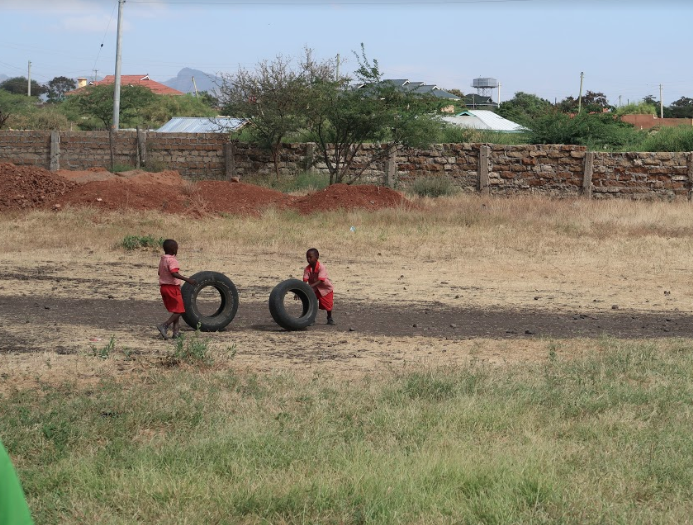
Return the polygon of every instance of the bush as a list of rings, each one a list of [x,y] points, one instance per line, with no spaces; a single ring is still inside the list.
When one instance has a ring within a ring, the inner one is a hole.
[[[533,121],[529,135],[530,142],[536,144],[555,144],[582,145],[592,149],[618,150],[622,151],[637,148],[642,136],[641,132],[637,130],[631,125],[623,122],[616,116],[610,113],[571,115],[559,112],[554,112],[538,118]]]
[[[686,152],[693,151],[693,127],[666,127],[650,132],[646,139],[641,144],[639,150],[653,152]]]
[[[144,236],[126,235],[121,243],[121,247],[129,251],[135,250],[141,248],[160,248],[163,244],[164,238],[159,238],[157,239],[150,235]]]
[[[410,189],[411,192],[421,197],[430,197],[434,198],[444,196],[448,196],[456,194],[459,190],[448,179],[437,177],[435,178],[428,177],[416,179]]]

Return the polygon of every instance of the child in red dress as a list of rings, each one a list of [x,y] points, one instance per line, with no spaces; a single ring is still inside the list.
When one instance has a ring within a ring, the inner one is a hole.
[[[306,259],[308,263],[304,271],[303,281],[308,283],[313,289],[319,302],[319,309],[326,310],[327,314],[327,325],[335,325],[332,315],[333,305],[333,290],[334,288],[324,265],[319,262],[319,251],[315,248],[310,248],[306,253]]]
[[[181,293],[180,284],[182,280],[192,285],[197,284],[194,279],[184,277],[179,272],[179,264],[176,258],[178,249],[178,245],[176,241],[172,239],[168,239],[163,242],[163,248],[165,253],[160,260],[158,273],[159,277],[160,291],[165,307],[171,314],[168,320],[157,326],[158,331],[164,339],[168,339],[167,334],[170,325],[172,328],[172,337],[176,338],[180,337],[179,327],[181,314],[185,313],[185,309]]]

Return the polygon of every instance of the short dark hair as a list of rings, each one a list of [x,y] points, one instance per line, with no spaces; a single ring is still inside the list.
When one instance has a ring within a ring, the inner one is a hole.
[[[311,252],[315,254],[316,258],[319,258],[319,253],[318,249],[314,248],[309,248],[306,253],[311,253]]]
[[[171,239],[167,239],[163,241],[162,246],[164,250],[165,254],[172,250],[176,245],[177,247],[177,243],[175,240]]]

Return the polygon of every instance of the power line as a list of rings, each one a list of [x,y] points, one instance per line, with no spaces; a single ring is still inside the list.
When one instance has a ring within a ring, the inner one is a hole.
[[[100,46],[92,69],[93,71],[97,71],[96,70],[97,63],[100,57],[101,52],[103,49],[107,33],[110,28],[111,22],[112,22],[116,7],[118,6],[118,2],[115,2],[110,18],[108,23]]]

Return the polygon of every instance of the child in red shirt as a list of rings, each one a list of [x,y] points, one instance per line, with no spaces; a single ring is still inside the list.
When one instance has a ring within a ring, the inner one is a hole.
[[[197,284],[194,279],[184,277],[179,272],[179,264],[176,258],[178,249],[178,245],[176,241],[172,239],[166,239],[163,243],[163,248],[165,253],[160,260],[158,273],[159,277],[160,291],[165,307],[171,314],[168,320],[161,324],[156,326],[161,335],[164,339],[168,339],[167,335],[168,327],[172,326],[172,338],[180,337],[179,328],[180,318],[185,309],[180,287],[181,280],[193,285]]]
[[[327,325],[335,325],[332,315],[333,305],[333,290],[334,288],[324,265],[319,262],[319,251],[315,248],[310,248],[306,253],[306,259],[308,263],[304,271],[303,281],[308,283],[313,289],[319,302],[319,309],[326,310],[327,314]]]

